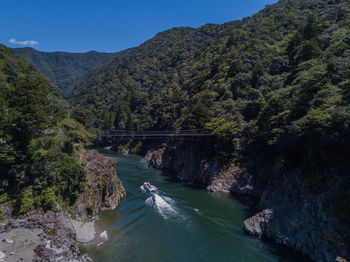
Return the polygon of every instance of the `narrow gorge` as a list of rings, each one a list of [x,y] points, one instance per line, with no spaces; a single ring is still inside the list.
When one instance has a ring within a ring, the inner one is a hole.
[[[269,0],[229,1],[222,3],[173,2],[174,7],[155,1],[118,8],[130,2],[117,3],[103,0],[81,6],[75,2],[63,0],[49,6],[42,12],[47,2],[14,5],[4,1],[2,18],[6,20],[6,45],[0,44],[0,261],[89,261],[102,262],[117,261],[225,261],[294,262],[299,261],[350,262],[350,0]],[[42,40],[17,40],[11,34],[22,31],[23,39],[33,29],[41,31]],[[17,11],[21,11],[18,24],[8,22]],[[69,32],[70,36],[62,42],[59,36]],[[77,52],[45,52],[49,50],[68,50]],[[191,15],[181,22],[175,18]],[[191,27],[192,18],[200,19]],[[121,49],[119,42],[128,43]]]

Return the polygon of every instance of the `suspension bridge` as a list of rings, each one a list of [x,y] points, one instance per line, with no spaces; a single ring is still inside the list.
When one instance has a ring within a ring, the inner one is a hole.
[[[121,130],[113,130],[105,131],[102,135],[102,137],[108,138],[125,139],[132,138],[155,139],[160,138],[158,139],[165,138],[191,138],[208,137],[212,136],[207,130],[201,129],[193,129],[189,130],[169,131],[143,131]]]

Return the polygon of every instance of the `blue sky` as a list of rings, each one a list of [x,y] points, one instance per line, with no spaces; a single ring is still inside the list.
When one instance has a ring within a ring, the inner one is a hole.
[[[110,52],[118,51],[138,45],[151,38],[157,33],[173,27],[182,26],[198,27],[207,23],[214,23],[218,24],[246,17],[264,8],[266,4],[272,4],[278,0],[174,0],[45,0],[1,0],[0,33],[0,43],[13,47],[31,46],[41,51],[56,51],[85,52],[91,50]]]

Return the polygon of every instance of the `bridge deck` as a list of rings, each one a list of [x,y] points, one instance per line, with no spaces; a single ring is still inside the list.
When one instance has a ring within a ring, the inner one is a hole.
[[[204,137],[213,136],[209,133],[203,133],[195,132],[198,130],[188,130],[180,131],[174,132],[176,131],[126,131],[118,130],[116,131],[110,131],[103,134],[102,137]]]

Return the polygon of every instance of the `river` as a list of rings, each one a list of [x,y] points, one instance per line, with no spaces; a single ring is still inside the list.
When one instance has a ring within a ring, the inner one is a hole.
[[[104,150],[100,152],[117,161],[117,172],[127,192],[127,196],[116,210],[101,212],[98,219],[97,226],[106,230],[108,240],[97,246],[83,247],[82,251],[87,253],[97,262],[109,262],[164,261],[168,262],[191,261],[216,261],[277,262],[308,261],[289,249],[270,243],[264,242],[251,238],[243,233],[242,228],[243,221],[251,212],[249,207],[236,200],[228,194],[220,193],[209,193],[202,189],[193,188],[190,183],[181,183],[172,181],[161,171],[149,168],[142,158],[137,156],[126,156]],[[145,180],[158,187],[158,193],[153,197],[142,191],[140,187]]]

